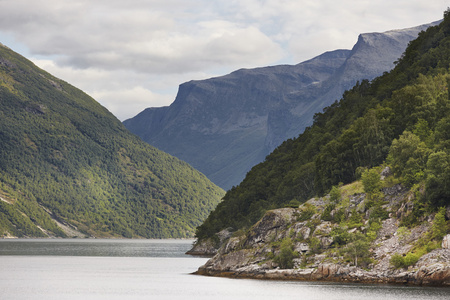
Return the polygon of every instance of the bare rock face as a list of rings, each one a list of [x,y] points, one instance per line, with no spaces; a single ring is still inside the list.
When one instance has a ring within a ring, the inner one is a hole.
[[[345,282],[444,286],[450,286],[450,234],[444,237],[441,248],[433,250],[423,256],[414,264],[406,268],[395,268],[390,259],[395,255],[407,256],[419,240],[429,236],[433,218],[424,217],[423,222],[412,228],[399,227],[399,220],[394,215],[380,222],[377,232],[368,249],[363,250],[364,231],[368,230],[369,225],[351,228],[342,223],[321,220],[320,216],[329,202],[329,196],[311,200],[297,209],[291,208],[278,209],[267,212],[262,219],[241,236],[232,237],[225,241],[217,254],[198,270],[196,274],[231,277],[288,280],[305,280]],[[361,209],[360,215],[364,224],[368,224],[370,215],[364,205],[366,201],[365,194],[348,195],[346,201],[336,204],[339,209],[354,210],[358,207]],[[410,195],[401,185],[384,190],[385,201],[397,207],[411,201]],[[282,268],[278,258],[286,254],[286,240],[292,255],[292,267]],[[364,251],[373,260],[363,268],[355,258],[356,252]],[[313,205],[315,213],[307,221],[300,217],[305,208],[311,209]],[[335,237],[340,235],[340,244],[334,245]],[[362,239],[362,244],[351,238],[352,235],[358,239]],[[387,210],[391,209],[389,204],[385,204]]]
[[[296,210],[292,208],[283,208],[281,209],[273,210],[266,213],[261,220],[254,225],[251,230],[249,234],[245,243],[246,246],[250,246],[252,247],[259,244],[274,241],[279,239],[282,237],[287,226],[292,223],[295,217],[294,213]]]
[[[125,121],[124,125],[131,131],[153,146],[185,161],[204,174],[213,182],[226,190],[240,183],[250,169],[265,158],[276,147],[287,139],[298,136],[308,126],[312,124],[314,114],[341,98],[344,91],[354,86],[356,82],[365,79],[372,79],[393,68],[395,62],[401,55],[410,41],[415,38],[419,32],[432,24],[407,29],[391,31],[383,33],[371,33],[361,34],[352,50],[337,50],[324,53],[312,59],[296,65],[284,65],[251,69],[242,69],[221,77],[189,82],[180,85],[176,99],[169,107],[151,108],[145,110],[133,118]]]
[[[192,246],[194,247],[185,253],[191,255],[206,256],[214,256],[217,252],[218,251],[216,243],[210,239],[206,240],[198,241]]]
[[[446,235],[443,240],[442,244],[442,248],[445,249],[450,249],[450,234],[448,235]]]

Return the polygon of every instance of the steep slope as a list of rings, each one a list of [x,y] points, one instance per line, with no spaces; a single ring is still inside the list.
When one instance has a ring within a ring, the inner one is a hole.
[[[229,238],[219,250],[220,251],[195,273],[205,275],[248,278],[308,281],[325,281],[443,286],[450,286],[450,245],[449,222],[445,220],[445,215],[450,216],[450,209],[432,213],[418,220],[416,224],[406,227],[404,222],[412,212],[414,204],[414,193],[400,185],[386,186],[376,198],[364,193],[360,181],[350,185],[341,187],[338,193],[341,199],[330,197],[314,198],[297,208],[282,208],[269,211],[253,226],[247,231]]]
[[[224,191],[214,185],[203,175],[185,163],[148,145],[132,134],[110,113],[93,99],[79,90],[38,68],[29,61],[0,44],[0,200],[0,236],[113,236],[157,238],[176,238],[193,236],[195,226],[200,224],[220,200]]]
[[[406,47],[407,43],[429,25],[423,25],[415,28],[378,33],[362,34],[352,50],[338,50],[325,53],[308,61],[292,66],[286,65],[236,71],[226,76],[181,84],[176,100],[168,107],[147,109],[135,117],[124,122],[125,126],[148,143],[189,163],[222,188],[228,189],[240,182],[251,167],[260,162],[276,147],[288,138],[295,137],[311,124],[315,113],[339,99],[343,92],[354,85],[357,81],[365,78],[371,79],[391,69]]]
[[[241,184],[227,192],[223,200],[198,229],[197,236],[200,241],[217,240],[216,233],[229,228],[236,230],[248,228],[258,221],[267,210],[287,206],[296,206],[310,198],[328,192],[334,186],[355,181],[364,169],[376,166],[388,160],[397,176],[408,186],[415,185],[419,192],[425,194],[415,206],[420,211],[450,204],[450,195],[447,188],[450,184],[449,154],[450,106],[449,81],[450,53],[450,11],[446,11],[444,22],[421,33],[417,39],[411,42],[394,69],[370,82],[363,81],[344,93],[342,99],[315,115],[314,124],[296,139],[287,140],[270,154],[264,162],[253,167]]]
[[[189,163],[206,175],[214,182],[226,189],[238,183],[252,166],[260,162],[270,152],[271,142],[266,140],[268,130],[272,136],[284,130],[288,124],[280,124],[268,127],[268,118],[276,123],[284,112],[280,110],[290,102],[290,96],[300,88],[306,88],[313,83],[325,80],[341,66],[349,51],[335,51],[321,56],[297,66],[279,66],[249,70],[240,70],[222,77],[199,81],[192,81],[181,85],[176,99],[170,107],[146,110],[134,118],[123,122],[127,128],[138,135],[145,141]],[[291,121],[285,118],[286,123]]]

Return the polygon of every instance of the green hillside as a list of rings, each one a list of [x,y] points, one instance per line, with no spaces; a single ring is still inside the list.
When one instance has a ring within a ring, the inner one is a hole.
[[[421,201],[416,208],[433,210],[436,206],[450,205],[450,93],[448,88],[450,81],[450,9],[444,13],[444,21],[439,25],[419,34],[418,38],[411,43],[392,71],[372,81],[362,81],[344,94],[342,99],[315,115],[314,124],[297,138],[286,141],[267,157],[265,161],[252,169],[241,184],[227,192],[224,199],[197,230],[196,236],[201,240],[210,237],[221,230],[230,227],[234,230],[247,228],[259,220],[266,210],[287,206],[297,206],[311,197],[323,195],[336,185],[354,181],[367,169],[385,163],[390,164],[399,181],[408,186],[413,186],[422,193]]]
[[[110,237],[180,238],[193,236],[195,229],[218,203],[224,192],[205,177],[185,163],[150,146],[126,130],[119,120],[93,99],[81,91],[38,68],[29,61],[4,46],[0,47],[0,236],[70,236],[62,227],[76,230],[87,236]]]

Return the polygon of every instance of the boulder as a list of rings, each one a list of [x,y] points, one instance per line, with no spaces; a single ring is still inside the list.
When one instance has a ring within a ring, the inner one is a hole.
[[[391,168],[387,166],[387,167],[384,168],[380,175],[381,175],[381,180],[383,180],[387,177],[391,175],[392,175],[392,173]]]
[[[252,247],[258,244],[260,244],[273,241],[281,238],[280,234],[282,234],[284,229],[295,220],[294,214],[296,210],[292,208],[280,208],[282,209],[277,209],[266,212],[262,219],[255,224],[251,229],[246,239],[245,246],[249,246]]]
[[[210,256],[214,256],[218,251],[218,247],[215,242],[211,239],[205,239],[207,240],[196,241],[194,245],[192,246],[194,247],[185,253],[189,255]]]
[[[333,231],[331,230],[335,227],[331,222],[327,221],[323,221],[322,223],[317,226],[314,232],[314,235],[328,235]]]
[[[306,243],[300,243],[296,245],[295,250],[296,251],[300,253],[305,253],[310,251],[310,248],[308,244]]]
[[[450,234],[446,235],[443,239],[442,244],[442,248],[445,249],[450,249]]]

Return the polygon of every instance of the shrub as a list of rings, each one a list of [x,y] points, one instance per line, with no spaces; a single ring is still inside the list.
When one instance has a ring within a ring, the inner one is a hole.
[[[442,240],[443,238],[447,233],[448,225],[447,227],[447,222],[445,218],[446,209],[443,207],[441,207],[435,217],[433,221],[432,228],[432,238],[438,240]]]
[[[306,203],[300,208],[301,212],[300,215],[297,220],[298,221],[305,221],[310,219],[317,211],[315,206],[308,203]]]
[[[405,242],[409,237],[411,233],[408,229],[408,228],[404,226],[400,226],[397,231],[397,235],[398,239],[401,244],[404,244]]]
[[[389,213],[386,209],[382,207],[381,203],[378,201],[371,207],[369,219],[371,221],[381,221],[386,219],[389,218]]]
[[[425,143],[421,141],[419,137],[408,131],[404,131],[397,141],[397,138],[392,142],[387,160],[391,165],[394,175],[402,177],[405,184],[410,186],[424,179],[424,172],[427,163],[428,157],[432,151],[428,149]]]
[[[365,192],[370,195],[374,195],[376,193],[380,190],[381,186],[380,174],[375,170],[377,169],[369,169],[371,170],[366,170],[362,175],[361,177],[364,189]]]
[[[367,232],[367,238],[370,240],[368,241],[373,241],[377,238],[378,232],[382,227],[381,223],[377,221],[374,221],[370,223],[370,226]]]
[[[390,261],[391,265],[393,265],[396,269],[405,267],[404,266],[404,257],[401,255],[397,253],[396,253],[391,257]]]
[[[406,268],[413,265],[417,263],[417,262],[420,258],[422,256],[421,253],[415,253],[410,252],[405,255],[406,256],[399,255],[401,254],[396,253],[391,257],[390,262],[396,269],[401,268]]]
[[[294,250],[294,245],[291,239],[290,238],[286,238],[281,241],[280,249],[280,253],[274,257],[274,262],[278,264],[282,269],[292,269],[294,264],[293,259],[298,257],[300,255],[295,251]]]
[[[344,245],[348,243],[350,239],[350,233],[348,233],[348,231],[341,227],[336,227],[331,230],[331,235],[333,238],[333,243],[336,247]]]
[[[361,227],[363,226],[363,215],[357,212],[356,209],[353,209],[351,213],[351,215],[348,219],[347,225],[349,229]]]
[[[342,209],[337,210],[334,215],[333,217],[333,221],[337,223],[340,223],[344,221],[346,216],[346,213],[344,208],[340,208]]]
[[[333,219],[332,215],[331,217],[331,212],[335,209],[336,205],[332,203],[333,204],[328,204],[325,208],[321,216],[321,219],[325,221],[332,221]]]
[[[311,237],[309,240],[308,244],[310,248],[313,253],[319,253],[320,251],[321,245],[320,240],[316,237]]]
[[[341,248],[340,252],[348,261],[352,261],[355,266],[363,265],[367,265],[371,261],[369,247],[370,249],[370,242],[366,236],[359,232],[355,232],[349,235],[349,242],[344,246],[346,247]]]
[[[341,194],[340,190],[337,186],[333,186],[330,192],[330,201],[333,202],[339,202],[341,199]]]

